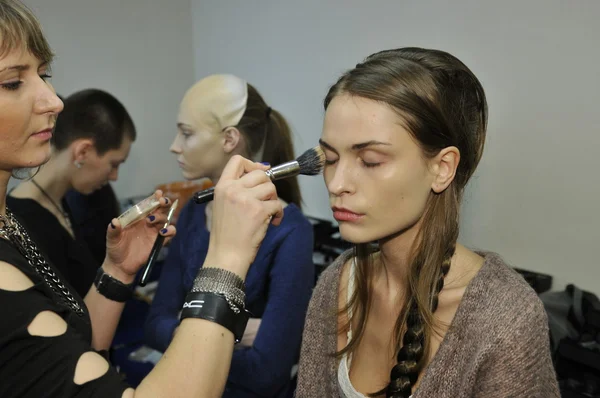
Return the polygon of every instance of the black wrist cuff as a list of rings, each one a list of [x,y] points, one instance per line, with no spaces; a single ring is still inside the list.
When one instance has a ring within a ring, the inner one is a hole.
[[[203,319],[220,324],[232,332],[237,343],[242,339],[249,317],[250,313],[244,309],[240,309],[240,312],[236,314],[230,307],[225,297],[219,294],[206,292],[191,292],[186,297],[181,314],[181,320],[188,318],[192,318]]]
[[[133,294],[133,290],[135,283],[129,284],[125,284],[109,275],[101,267],[98,268],[96,277],[94,281],[94,284],[98,293],[110,300],[120,302],[125,302],[131,298]]]

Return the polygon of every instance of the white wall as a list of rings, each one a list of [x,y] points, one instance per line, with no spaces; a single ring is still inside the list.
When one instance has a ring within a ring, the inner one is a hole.
[[[85,88],[98,88],[106,90],[117,97],[129,111],[137,128],[138,136],[127,162],[121,167],[119,180],[113,185],[119,197],[127,197],[152,191],[157,184],[181,179],[181,174],[174,157],[168,150],[176,131],[176,116],[179,103],[185,91],[193,82],[192,23],[189,0],[152,1],[140,0],[25,0],[39,18],[50,43],[57,56],[53,68],[53,83],[58,92],[65,96]]]
[[[316,144],[321,131],[322,113],[321,102],[329,85],[344,71],[372,52],[386,48],[416,46],[439,48],[453,53],[470,66],[486,87],[490,108],[490,119],[487,146],[479,171],[469,189],[463,213],[462,241],[468,245],[498,251],[516,266],[555,275],[555,288],[562,288],[565,282],[574,282],[584,288],[599,292],[600,266],[595,244],[600,244],[598,198],[600,191],[596,157],[600,142],[600,120],[596,109],[600,104],[600,80],[598,70],[600,63],[600,2],[593,0],[566,1],[546,0],[487,2],[468,0],[450,2],[438,0],[406,1],[327,1],[307,0],[295,2],[270,0],[254,1],[239,0],[219,1],[192,0],[193,31],[196,80],[210,73],[229,72],[245,77],[261,91],[271,105],[288,117],[295,130],[297,153]],[[301,181],[309,215],[331,218],[324,186],[320,179],[303,177]]]

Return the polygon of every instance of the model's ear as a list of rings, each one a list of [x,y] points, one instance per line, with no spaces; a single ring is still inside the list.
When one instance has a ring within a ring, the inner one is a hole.
[[[439,193],[443,192],[451,184],[455,177],[460,160],[460,152],[457,147],[452,146],[442,149],[431,161],[431,169],[434,175],[434,176],[431,188],[434,192]]]

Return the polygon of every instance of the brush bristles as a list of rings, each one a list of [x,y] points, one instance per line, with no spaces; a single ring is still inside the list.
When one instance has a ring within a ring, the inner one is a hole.
[[[306,151],[300,156],[296,159],[300,167],[300,174],[305,175],[317,175],[322,173],[325,163],[325,154],[320,146],[317,146]]]

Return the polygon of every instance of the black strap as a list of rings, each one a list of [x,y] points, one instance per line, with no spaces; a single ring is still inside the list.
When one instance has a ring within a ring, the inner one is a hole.
[[[131,298],[133,294],[133,289],[136,283],[129,284],[125,284],[106,273],[101,266],[97,271],[96,277],[94,283],[98,292],[110,300],[120,302],[125,302]]]
[[[190,292],[186,297],[181,314],[181,320],[188,318],[192,318],[203,319],[220,324],[232,332],[237,343],[242,339],[249,317],[249,312],[241,308],[239,313],[235,313],[232,309],[224,296],[216,293],[200,292]]]

